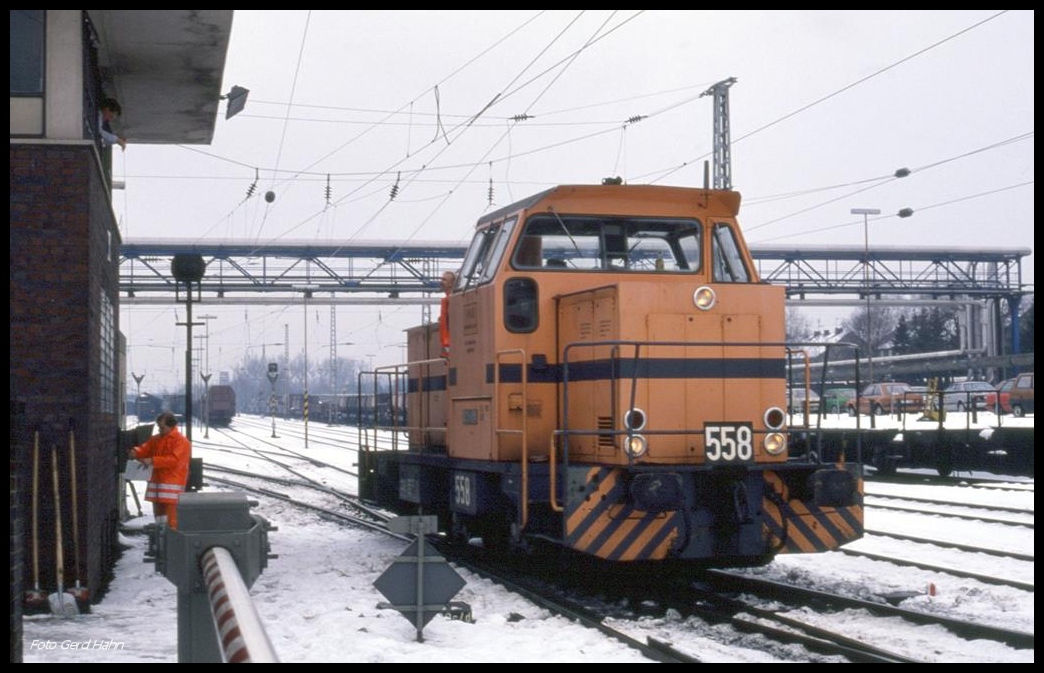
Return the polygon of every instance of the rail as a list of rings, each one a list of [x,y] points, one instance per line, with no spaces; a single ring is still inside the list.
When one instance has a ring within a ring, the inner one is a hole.
[[[232,555],[223,547],[211,547],[201,557],[201,566],[223,663],[278,663],[278,658],[273,648]]]

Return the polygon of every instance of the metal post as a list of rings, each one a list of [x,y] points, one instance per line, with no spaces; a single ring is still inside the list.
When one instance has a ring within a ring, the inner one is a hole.
[[[185,385],[185,425],[187,438],[191,443],[192,437],[192,329],[193,324],[192,317],[192,284],[188,282],[187,289],[187,321],[186,325],[187,331],[187,337],[185,357],[186,361]]]
[[[288,323],[284,323],[284,353],[283,366],[284,372],[289,372],[289,328]],[[289,397],[289,373],[284,383],[283,389],[284,393],[284,421],[288,421]]]
[[[272,438],[277,438],[276,431],[276,423],[275,418],[276,414],[275,403],[276,398],[275,385],[278,375],[278,364],[269,362],[267,376],[272,387],[269,404],[270,412],[272,419]]]
[[[205,355],[205,371],[211,372],[209,365],[209,321],[213,319],[217,319],[217,316],[207,314],[207,315],[200,316],[200,319],[206,321],[205,344],[206,342]]]
[[[203,413],[205,425],[205,433],[204,438],[209,440],[209,380],[211,377],[211,373],[203,374],[201,371],[201,377],[204,382],[204,400]]]
[[[852,208],[850,214],[863,215],[864,219],[864,288],[866,295],[866,307],[867,315],[866,320],[868,355],[868,384],[873,384],[874,380],[873,365],[873,344],[870,287],[870,264],[868,234],[868,215],[880,215],[880,209]],[[874,412],[871,408],[871,418]]]
[[[308,448],[309,401],[308,374],[308,352],[307,335],[308,313],[307,309],[308,305],[308,299],[312,291],[319,289],[319,285],[294,285],[293,290],[303,292],[304,320],[304,387],[303,402],[304,434],[305,448]]]
[[[737,82],[736,78],[729,78],[717,83],[701,94],[701,97],[712,95],[714,108],[713,119],[713,159],[714,163],[713,178],[713,189],[732,189],[729,102],[729,88]]]
[[[331,327],[330,336],[330,351],[331,381],[331,392],[333,396],[333,403],[329,409],[328,420],[328,425],[332,426],[334,422],[334,416],[337,400],[336,395],[337,391],[336,352],[336,305],[331,303],[330,312]],[[331,297],[334,297],[334,293],[331,293]]]
[[[156,568],[177,587],[177,631],[179,663],[207,663],[249,661],[276,661],[274,653],[246,590],[260,575],[271,558],[267,534],[272,528],[265,519],[249,513],[251,503],[243,494],[223,493],[186,493],[179,500],[179,526],[177,530],[165,527],[156,535]]]

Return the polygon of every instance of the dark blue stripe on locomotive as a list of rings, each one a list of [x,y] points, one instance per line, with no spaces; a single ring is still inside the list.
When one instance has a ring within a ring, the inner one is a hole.
[[[785,360],[772,358],[642,358],[636,361],[632,358],[622,358],[576,362],[569,365],[569,382],[635,378],[644,379],[757,378],[785,378]],[[562,364],[529,364],[527,372],[528,381],[532,383],[561,383],[564,378]],[[500,365],[500,381],[504,383],[521,383],[521,365],[504,363]],[[489,362],[486,366],[486,383],[493,383],[494,375],[493,364]]]
[[[422,383],[423,389],[419,390],[419,378],[411,378],[408,380],[407,393],[428,392],[445,391],[447,388],[447,375],[440,375],[438,376],[422,377]]]

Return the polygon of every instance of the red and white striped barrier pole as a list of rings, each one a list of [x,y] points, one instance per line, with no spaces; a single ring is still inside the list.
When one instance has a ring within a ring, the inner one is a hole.
[[[254,606],[247,587],[231,554],[224,548],[212,547],[202,555],[201,565],[223,663],[278,663],[278,659]]]

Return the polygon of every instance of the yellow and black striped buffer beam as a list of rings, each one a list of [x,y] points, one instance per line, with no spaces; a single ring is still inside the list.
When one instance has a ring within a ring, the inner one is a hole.
[[[667,557],[684,526],[684,520],[679,512],[646,512],[635,509],[629,502],[626,482],[621,469],[606,467],[590,467],[583,473],[582,484],[577,484],[579,475],[574,471],[571,480],[577,487],[564,515],[566,544],[573,549],[605,559],[615,561],[659,560]]]
[[[862,479],[858,481],[859,504],[845,507],[818,506],[813,502],[792,497],[786,485],[777,473],[767,470],[764,474],[765,487],[762,503],[764,533],[772,549],[778,549],[778,553],[808,553],[832,550],[863,536]]]

